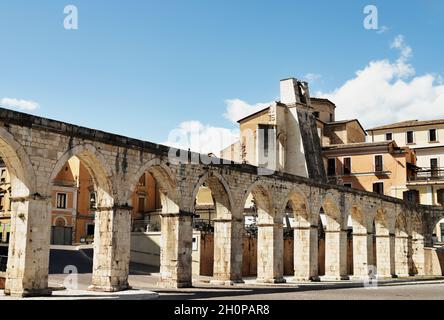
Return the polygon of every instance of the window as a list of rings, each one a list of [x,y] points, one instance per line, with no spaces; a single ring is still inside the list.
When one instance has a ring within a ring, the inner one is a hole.
[[[145,212],[145,197],[139,197],[138,202],[138,212],[141,213]]]
[[[94,224],[88,224],[87,227],[87,236],[94,236]]]
[[[0,210],[4,210],[4,194],[0,194]]]
[[[273,152],[274,144],[273,136],[274,132],[274,127],[270,125],[267,125],[259,124],[258,138],[259,146],[258,144],[259,151],[258,149],[259,152],[263,150],[263,155],[264,159],[259,161],[259,164],[263,165],[266,164],[266,160],[268,160],[269,152]]]
[[[429,132],[429,142],[437,142],[437,130],[435,129],[430,129]]]
[[[343,174],[346,175],[350,175],[351,173],[351,158],[349,157],[345,158],[343,158]]]
[[[382,172],[383,170],[383,156],[381,155],[376,155],[375,158],[375,172]]]
[[[418,190],[408,190],[410,191],[405,191],[403,194],[404,201],[408,202],[412,204],[419,204],[420,199],[419,192]]]
[[[386,133],[385,138],[386,141],[392,141],[393,139],[393,134],[391,133]]]
[[[408,144],[413,144],[414,142],[414,132],[412,131],[407,131],[406,136],[407,145]]]
[[[444,189],[441,189],[437,191],[437,200],[438,204],[443,205],[444,207]]]
[[[352,188],[352,184],[350,183],[344,183],[344,187]]]
[[[379,194],[384,195],[384,186],[383,182],[378,182],[373,184],[373,192]]]
[[[57,200],[56,207],[59,209],[66,209],[66,204],[67,194],[65,193],[57,193]]]
[[[444,223],[441,223],[440,225],[441,233],[441,237],[440,241],[443,242],[444,242]]]
[[[333,114],[330,113],[329,115],[330,119],[330,122],[334,122],[334,118]]]
[[[438,175],[438,159],[436,158],[432,158],[431,160],[430,158],[431,175],[433,177],[437,177]]]
[[[320,114],[318,111],[314,111],[316,112],[313,112],[313,115],[317,118],[319,118]]]
[[[267,157],[268,157],[269,149],[269,139],[268,130],[266,127],[264,130],[264,156]]]
[[[336,159],[334,158],[329,158],[328,161],[327,175],[330,176],[335,176],[336,174]]]

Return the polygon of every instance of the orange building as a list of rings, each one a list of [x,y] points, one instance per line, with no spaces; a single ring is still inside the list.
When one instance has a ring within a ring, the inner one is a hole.
[[[67,162],[54,181],[52,193],[52,227],[51,244],[66,245],[92,242],[94,235],[94,224],[96,201],[96,193],[94,187],[94,182],[88,170],[77,157],[73,157]],[[160,195],[155,179],[151,174],[145,173],[140,179],[133,196],[132,231],[145,231],[147,226],[150,225],[152,229],[160,228],[160,218],[159,214],[161,206]]]
[[[326,163],[327,175],[330,182],[354,188],[382,194],[399,198],[404,198],[404,192],[408,191],[407,185],[407,179],[414,171],[416,164],[416,157],[413,151],[408,148],[399,148],[394,141],[386,141],[388,142],[368,143],[353,143],[324,146],[323,150],[323,154],[326,159]]]
[[[161,202],[159,189],[156,180],[150,173],[146,172],[142,176],[139,181],[133,194],[132,203],[133,203],[132,224],[132,231],[146,231],[147,226],[149,225],[151,229],[150,231],[160,231],[160,222]]]
[[[78,158],[73,157],[66,163],[53,182],[52,199],[52,224],[51,243],[61,245],[69,245],[73,243],[79,243],[91,240],[94,234],[94,204],[95,194],[93,181],[86,167],[82,164]]]

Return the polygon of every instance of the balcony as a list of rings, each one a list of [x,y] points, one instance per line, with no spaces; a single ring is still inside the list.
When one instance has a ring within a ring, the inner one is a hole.
[[[420,182],[437,181],[441,180],[444,181],[444,168],[419,168],[415,170],[414,170],[412,174],[408,177],[408,182]]]

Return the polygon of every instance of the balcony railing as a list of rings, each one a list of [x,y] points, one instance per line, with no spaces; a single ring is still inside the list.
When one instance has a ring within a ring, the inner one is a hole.
[[[408,181],[410,182],[419,181],[427,181],[444,180],[444,168],[419,168],[421,169],[416,169],[409,177]]]

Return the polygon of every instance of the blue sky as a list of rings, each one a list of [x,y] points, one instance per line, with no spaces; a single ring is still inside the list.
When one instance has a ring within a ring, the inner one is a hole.
[[[72,123],[156,142],[165,142],[171,130],[188,121],[197,121],[205,128],[235,128],[235,124],[226,117],[227,101],[236,99],[252,106],[278,99],[280,79],[292,76],[301,78],[317,74],[310,86],[312,92],[337,100],[338,110],[343,105],[343,117],[363,118],[364,125],[369,126],[379,123],[386,118],[360,114],[372,106],[366,105],[367,98],[355,101],[354,96],[367,97],[357,92],[368,85],[365,79],[357,79],[356,71],[370,69],[368,74],[396,67],[398,61],[414,72],[398,73],[384,78],[390,90],[386,90],[370,84],[366,90],[385,103],[382,111],[392,108],[390,120],[420,117],[444,117],[443,107],[439,108],[444,94],[440,75],[444,75],[444,45],[442,39],[444,28],[444,2],[440,0],[404,1],[208,1],[101,1],[62,1],[58,0],[34,1],[17,0],[9,1],[0,0],[0,99],[15,108],[10,99],[33,101],[40,106],[31,113]],[[365,29],[363,8],[369,4],[377,5],[380,25],[388,28],[384,33]],[[64,30],[64,6],[74,4],[79,9],[79,30]],[[388,91],[393,96],[405,96],[402,91],[424,91],[416,96],[407,95],[410,101],[393,101],[384,96]],[[433,105],[433,112],[428,114],[418,112],[425,105]],[[369,63],[387,61],[378,69]],[[412,54],[402,57],[402,49],[411,49]],[[346,87],[349,80],[356,80],[356,85]],[[394,47],[395,39],[402,40]]]

